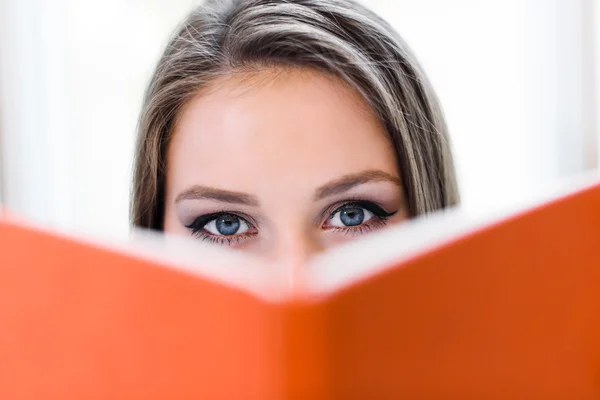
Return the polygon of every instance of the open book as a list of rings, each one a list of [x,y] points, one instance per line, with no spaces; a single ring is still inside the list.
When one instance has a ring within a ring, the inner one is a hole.
[[[388,229],[331,251],[300,267],[274,265],[187,239],[143,234],[126,241],[91,240],[85,236],[47,231],[9,218],[0,219],[0,399],[236,399],[555,398],[600,399],[600,184],[589,182],[500,216],[473,218],[460,211],[448,212]]]

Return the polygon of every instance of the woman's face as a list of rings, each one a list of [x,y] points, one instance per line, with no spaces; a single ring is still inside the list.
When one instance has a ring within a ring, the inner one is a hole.
[[[181,113],[168,152],[165,219],[164,228],[166,232],[193,236],[199,240],[258,254],[272,259],[291,258],[299,262],[316,253],[406,219],[408,215],[393,148],[382,127],[359,95],[338,79],[307,70],[265,70],[261,72],[236,74],[213,83],[187,105]]]

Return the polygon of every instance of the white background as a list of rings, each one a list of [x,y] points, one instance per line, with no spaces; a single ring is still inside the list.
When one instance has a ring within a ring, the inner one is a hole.
[[[0,137],[1,197],[5,206],[32,219],[49,224],[92,227],[97,230],[124,231],[128,230],[128,204],[134,135],[143,92],[155,62],[176,25],[196,2],[187,0],[0,0]],[[464,207],[480,210],[512,204],[555,181],[597,167],[598,137],[596,118],[598,85],[597,40],[594,24],[599,15],[594,0],[369,0],[369,5],[394,25],[418,56],[441,99],[451,129]]]

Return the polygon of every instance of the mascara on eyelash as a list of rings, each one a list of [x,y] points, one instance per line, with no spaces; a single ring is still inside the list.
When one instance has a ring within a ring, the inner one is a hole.
[[[190,224],[184,226],[187,228],[192,230],[192,233],[196,233],[202,230],[207,224],[213,220],[217,219],[224,216],[232,216],[241,220],[245,222],[250,225],[250,223],[244,218],[237,214],[233,212],[218,212],[214,213],[206,214],[198,217]]]
[[[368,201],[352,201],[341,205],[334,210],[331,214],[329,218],[332,219],[336,213],[340,211],[344,208],[353,206],[362,208],[366,209],[374,214],[380,218],[388,218],[394,216],[399,210],[390,213],[386,211],[380,206],[372,202]]]

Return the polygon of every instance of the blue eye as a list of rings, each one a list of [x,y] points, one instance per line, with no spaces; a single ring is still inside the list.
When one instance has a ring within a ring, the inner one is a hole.
[[[366,222],[370,220],[374,217],[373,213],[365,208],[354,205],[349,205],[339,208],[330,218],[329,225],[332,227],[352,227],[361,225]]]
[[[391,213],[386,211],[378,205],[369,201],[353,201],[342,205],[335,209],[330,215],[323,227],[324,229],[331,228],[339,232],[344,232],[361,233],[365,230],[371,230],[386,224],[387,219],[397,213],[397,211]]]
[[[248,224],[241,218],[231,214],[223,214],[216,218],[211,220],[204,225],[203,229],[209,233],[213,235],[222,236],[230,236],[242,234],[247,232],[249,228]]]
[[[253,228],[245,219],[235,214],[221,212],[223,213],[216,213],[199,216],[192,224],[185,226],[192,231],[192,234],[204,240],[210,239],[215,241],[223,239],[240,241],[246,236],[250,235]]]

